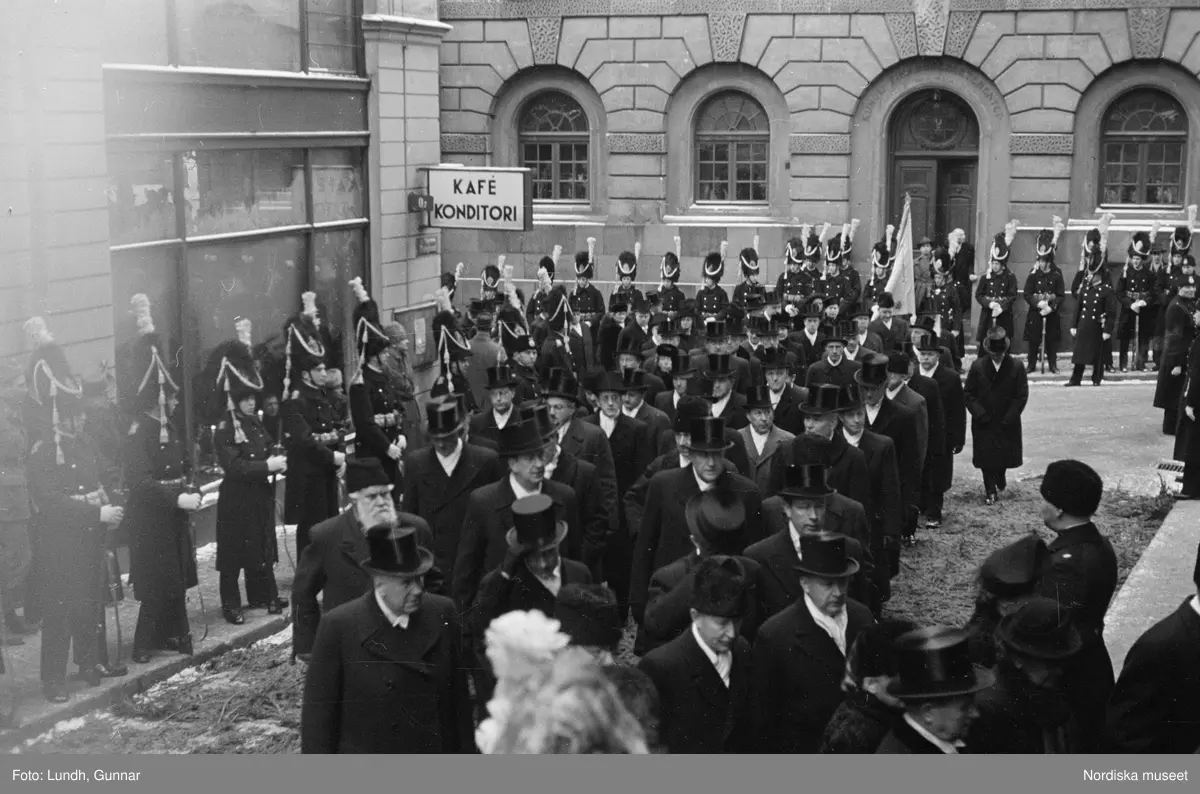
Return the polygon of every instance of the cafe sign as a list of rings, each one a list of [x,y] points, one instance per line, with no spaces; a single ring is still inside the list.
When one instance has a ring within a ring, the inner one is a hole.
[[[532,229],[532,172],[526,168],[472,168],[457,166],[441,165],[428,167],[428,226],[437,228],[524,231]]]

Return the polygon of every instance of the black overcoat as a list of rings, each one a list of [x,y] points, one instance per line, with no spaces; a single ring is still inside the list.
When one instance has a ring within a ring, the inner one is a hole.
[[[575,491],[579,507],[581,527],[585,541],[581,561],[595,574],[604,554],[604,542],[609,528],[609,514],[603,502],[595,466],[560,451],[556,467],[549,479],[570,487]]]
[[[388,450],[402,435],[404,415],[404,408],[396,397],[387,375],[367,364],[362,367],[362,383],[354,383],[349,388],[348,397],[350,413],[355,431],[354,449],[356,457],[363,458],[371,457],[379,460],[390,482],[399,486],[397,461],[388,456]]]
[[[1192,313],[1196,305],[1196,301],[1175,297],[1165,310],[1163,348],[1153,403],[1154,407],[1177,411],[1180,398],[1186,379],[1188,353],[1196,334]],[[1178,366],[1180,374],[1174,376],[1171,371]]]
[[[266,462],[271,453],[273,441],[257,418],[241,415],[238,419],[246,440],[238,444],[235,431],[227,417],[220,425],[214,437],[223,474],[216,514],[216,570],[234,572],[242,569],[252,570],[278,562],[275,487]]]
[[[1020,467],[1023,463],[1021,415],[1028,401],[1029,393],[1025,366],[1006,354],[998,371],[990,358],[981,358],[973,362],[967,376],[964,394],[967,409],[972,415],[973,465],[979,469],[1011,469]]]
[[[282,442],[287,451],[288,463],[285,486],[285,523],[307,528],[337,514],[339,508],[337,470],[333,452],[340,449],[340,441],[318,441],[315,436],[337,432],[338,428],[333,406],[323,391],[301,382],[281,407]]]

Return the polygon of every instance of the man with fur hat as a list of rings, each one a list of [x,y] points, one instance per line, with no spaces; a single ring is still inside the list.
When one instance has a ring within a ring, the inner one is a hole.
[[[1122,372],[1128,371],[1130,365],[1128,354],[1130,340],[1134,345],[1132,368],[1136,371],[1143,371],[1146,365],[1150,341],[1153,336],[1159,307],[1156,287],[1156,275],[1146,266],[1158,227],[1156,223],[1151,234],[1139,231],[1133,235],[1127,253],[1127,267],[1118,283],[1117,296],[1122,307],[1119,331],[1119,365]]]
[[[130,579],[140,606],[133,646],[133,662],[147,663],[153,650],[173,650],[190,656],[193,651],[185,600],[186,590],[199,584],[189,525],[189,514],[200,508],[201,496],[187,489],[188,464],[184,440],[170,419],[178,403],[178,388],[167,364],[169,348],[155,331],[148,297],[140,293],[132,298],[138,334],[118,352],[118,381],[126,411],[134,420],[123,449],[127,493],[123,523],[130,540]]]
[[[763,299],[765,295],[765,289],[760,280],[760,269],[758,251],[758,238],[756,234],[752,247],[743,248],[739,255],[740,272],[742,280],[735,288],[731,303],[746,312],[750,298]]]
[[[1200,657],[1200,547],[1198,547],[1193,579],[1193,591],[1176,610],[1143,633],[1130,650],[1108,702],[1107,715],[1108,748],[1111,752],[1149,754],[1189,754],[1200,746],[1200,667],[1195,661]]]
[[[1075,625],[1083,636],[1083,643],[1071,689],[1083,712],[1085,753],[1101,750],[1100,730],[1104,719],[1104,704],[1114,684],[1114,673],[1103,635],[1105,614],[1117,584],[1117,560],[1111,543],[1091,521],[1098,508],[1103,494],[1103,481],[1091,466],[1076,460],[1059,460],[1048,465],[1040,487],[1043,502],[1041,516],[1044,524],[1057,535],[1049,545],[1050,556],[1040,579],[1039,592],[1071,611]]]
[[[654,682],[661,699],[662,739],[668,752],[675,754],[700,754],[756,751],[750,740],[750,691],[752,672],[750,645],[741,633],[748,616],[753,612],[754,580],[743,558],[714,554],[696,562],[683,603],[687,604],[690,626],[672,640],[643,656],[639,666]]]
[[[217,568],[220,573],[220,592],[224,617],[231,624],[240,625],[244,622],[238,577],[245,571],[247,601],[251,608],[266,607],[271,614],[281,614],[286,603],[279,599],[273,569],[278,557],[276,530],[275,475],[287,470],[287,458],[268,435],[257,415],[258,399],[264,385],[251,354],[251,322],[243,318],[235,325],[239,337],[218,346],[210,357],[209,373],[213,376],[215,392],[223,397],[223,411],[212,419],[219,422],[213,440],[222,473],[216,521],[217,549]]]
[[[1075,341],[1072,357],[1073,372],[1066,386],[1080,386],[1084,370],[1088,365],[1092,366],[1092,381],[1095,386],[1101,385],[1106,368],[1111,367],[1111,348],[1109,344],[1117,317],[1120,312],[1120,305],[1110,284],[1105,261],[1105,237],[1098,229],[1091,229],[1085,240],[1081,266],[1075,277],[1072,291],[1077,301],[1070,332]]]
[[[765,621],[758,631],[753,648],[754,672],[752,695],[755,751],[769,753],[817,753],[827,724],[843,698],[841,683],[845,673],[846,655],[861,631],[875,623],[869,608],[847,596],[850,580],[861,566],[850,555],[846,536],[821,532],[800,535],[798,561],[794,568],[804,594],[794,603]]]
[[[887,693],[904,702],[904,715],[876,750],[876,754],[962,754],[968,751],[965,740],[978,713],[975,703],[979,693],[993,685],[995,678],[993,672],[972,664],[968,648],[968,636],[963,630],[946,626],[934,626],[913,631],[898,638],[895,643],[899,674],[888,686]]]
[[[673,319],[677,317],[683,308],[683,304],[686,299],[684,293],[678,286],[678,282],[681,276],[681,268],[682,246],[681,237],[674,236],[675,251],[664,252],[660,266],[660,276],[661,280],[658,295],[662,310],[668,317]]]
[[[965,405],[971,416],[971,428],[973,440],[973,465],[982,471],[986,495],[984,504],[993,505],[999,501],[999,494],[1007,488],[1006,470],[1020,467],[1023,463],[1021,416],[1028,402],[1029,394],[1025,365],[1008,354],[1010,341],[1002,326],[988,330],[978,359],[971,365],[964,388]]]
[[[1190,274],[1177,282],[1175,295],[1170,301],[1163,313],[1164,339],[1153,406],[1164,410],[1162,429],[1165,435],[1175,436],[1179,422],[1179,407],[1184,387],[1187,381],[1188,354],[1196,337],[1197,328],[1193,319],[1197,306],[1197,286],[1200,282],[1200,277]]]
[[[320,621],[305,677],[300,729],[303,754],[463,753],[471,746],[473,730],[465,673],[469,665],[458,614],[452,600],[425,591],[425,578],[433,566],[433,553],[418,545],[415,529],[385,524],[367,530],[368,558],[359,564],[373,581],[369,592],[326,613]]]
[[[1014,333],[1012,307],[1018,293],[1016,277],[1008,268],[1011,244],[1015,238],[1017,227],[1016,221],[1010,221],[1005,228],[1005,232],[996,234],[991,248],[988,272],[978,280],[975,293],[975,299],[982,309],[975,340],[982,345],[993,327],[1003,328],[1008,338],[1012,338]]]
[[[46,431],[30,450],[28,462],[29,495],[38,513],[39,544],[38,548],[43,616],[41,674],[44,696],[52,703],[65,703],[70,697],[66,683],[67,663],[71,645],[82,678],[91,686],[100,686],[102,678],[125,675],[125,668],[106,665],[107,650],[98,646],[104,639],[105,572],[101,565],[109,531],[123,522],[124,508],[113,506],[101,482],[100,457],[80,432],[84,421],[78,383],[70,373],[61,350],[51,338],[39,345],[31,359],[27,384],[43,415],[41,425]]]
[[[1036,245],[1037,259],[1025,282],[1023,295],[1029,310],[1026,318],[1023,336],[1028,345],[1028,370],[1036,369],[1044,349],[1045,358],[1044,365],[1052,373],[1057,373],[1057,351],[1061,335],[1060,318],[1058,312],[1065,295],[1065,286],[1062,273],[1055,263],[1055,252],[1059,235],[1065,227],[1060,218],[1054,217],[1054,230],[1043,229],[1039,234]]]
[[[355,430],[355,454],[359,457],[373,457],[379,460],[392,482],[399,484],[399,462],[408,442],[401,432],[403,425],[403,407],[393,396],[381,357],[391,343],[380,322],[378,306],[363,289],[361,277],[349,282],[359,302],[354,311],[354,334],[357,358],[356,374],[351,378],[349,393],[350,412]]]
[[[725,290],[719,286],[725,267],[725,257],[728,246],[728,241],[721,241],[720,252],[711,252],[706,255],[702,267],[702,277],[703,285],[695,297],[699,317],[706,323],[711,319],[723,319],[725,310],[729,307],[729,297]]]

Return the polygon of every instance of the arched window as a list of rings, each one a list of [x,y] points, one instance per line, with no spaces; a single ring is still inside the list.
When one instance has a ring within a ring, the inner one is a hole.
[[[523,108],[519,117],[519,145],[521,166],[532,170],[533,196],[534,201],[585,202],[589,200],[589,150],[588,121],[584,110],[576,100],[562,92],[552,91],[536,95]]]
[[[715,95],[704,104],[697,115],[695,134],[695,202],[700,203],[766,203],[768,199],[768,174],[769,120],[762,106],[744,93],[726,92]]]
[[[1124,95],[1111,105],[1104,117],[1102,128],[1102,165],[1100,199],[1101,205],[1167,205],[1182,206],[1188,121],[1181,106],[1173,97],[1158,91],[1140,89]]]

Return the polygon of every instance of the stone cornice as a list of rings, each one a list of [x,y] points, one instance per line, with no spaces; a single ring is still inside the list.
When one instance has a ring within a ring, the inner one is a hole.
[[[361,17],[364,36],[383,35],[419,36],[442,39],[453,27],[437,20],[422,19],[381,14],[365,14]]]

